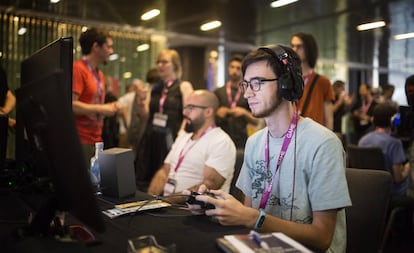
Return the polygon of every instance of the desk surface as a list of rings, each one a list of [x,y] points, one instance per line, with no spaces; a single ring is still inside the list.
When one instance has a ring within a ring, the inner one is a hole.
[[[223,226],[206,216],[197,216],[193,215],[188,211],[171,207],[142,212],[133,215],[120,217],[113,219],[104,216],[106,227],[106,231],[101,234],[95,233],[96,237],[103,243],[90,248],[95,252],[127,252],[127,239],[136,238],[143,235],[154,235],[159,245],[168,246],[175,243],[177,253],[194,252],[221,252],[216,245],[216,239],[227,234],[244,233],[248,233],[249,229],[239,226]],[[100,205],[105,209],[111,207],[105,201],[101,201]],[[134,199],[143,199],[142,195]]]
[[[145,235],[153,235],[161,246],[168,246],[175,243],[176,253],[194,252],[207,253],[221,252],[216,245],[216,239],[227,234],[248,233],[249,229],[239,226],[223,226],[204,215],[200,216],[192,215],[188,210],[184,210],[173,207],[168,207],[155,210],[140,212],[136,214],[123,216],[112,219],[102,214],[106,227],[105,233],[98,233],[91,230],[100,243],[86,248],[82,245],[69,245],[68,243],[56,242],[53,238],[43,237],[28,237],[22,240],[9,236],[4,236],[19,227],[25,226],[20,222],[20,218],[16,224],[7,228],[1,229],[0,245],[6,242],[6,248],[10,247],[10,252],[52,252],[56,253],[67,252],[74,252],[127,253],[128,239],[136,238]],[[114,204],[122,203],[118,200],[103,198],[98,198],[98,203],[102,210],[112,208]],[[148,199],[148,195],[138,192],[135,197],[122,201],[127,202],[134,200]],[[72,216],[68,214],[65,219],[65,224],[79,224],[80,222]],[[27,217],[27,213],[23,213],[20,217]],[[3,195],[1,199],[5,200]],[[13,216],[6,215],[9,218]]]

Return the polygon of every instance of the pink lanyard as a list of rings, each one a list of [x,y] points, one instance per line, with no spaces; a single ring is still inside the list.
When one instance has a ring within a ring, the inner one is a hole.
[[[363,100],[361,110],[363,114],[367,114],[367,113],[372,102],[372,100],[370,101],[365,103]]]
[[[275,177],[277,173],[277,172],[280,168],[288,147],[295,131],[297,123],[298,115],[299,114],[295,111],[292,118],[290,125],[283,142],[277,163],[274,175],[270,183],[266,188],[265,191],[262,196],[260,204],[260,208],[264,209],[267,203],[270,196],[270,193],[272,189]],[[269,170],[269,132],[268,132],[265,145],[265,160],[267,171],[268,174]]]
[[[313,72],[312,70],[311,72],[310,72],[303,78],[304,80],[304,85],[307,86],[305,85],[309,82],[308,81],[310,78]]]
[[[191,137],[189,138],[184,146],[180,152],[178,161],[175,167],[174,171],[177,172],[181,164],[184,159],[185,156],[194,145],[208,132],[216,127],[214,124],[213,124],[204,131],[202,133],[198,139],[192,143],[193,144],[186,149],[186,147],[190,141],[191,139]]]
[[[231,90],[231,85],[229,82],[226,86],[226,91],[228,100],[230,107],[230,108],[234,108],[236,105],[240,97],[241,93],[240,89],[237,89],[237,92],[233,100]]]
[[[104,103],[104,95],[102,91],[101,79],[97,70],[93,70],[87,59],[85,57],[83,58],[82,59],[83,63],[87,66],[90,72],[93,76],[94,77],[97,88],[97,97],[98,99],[97,104],[101,104]]]
[[[159,101],[159,112],[162,113],[163,113],[164,109],[164,104],[168,94],[169,88],[174,84],[175,80],[171,80],[167,82],[162,91],[162,93],[161,97]]]

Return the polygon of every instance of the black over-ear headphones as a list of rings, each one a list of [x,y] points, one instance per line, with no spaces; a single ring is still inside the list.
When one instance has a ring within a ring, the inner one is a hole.
[[[274,57],[281,67],[282,73],[278,78],[278,91],[281,96],[285,99],[289,101],[294,101],[298,100],[302,97],[304,86],[303,79],[299,69],[297,69],[301,67],[299,66],[295,69],[291,62],[292,60],[291,56],[279,45],[271,45],[273,46],[259,48],[259,50],[262,50]]]

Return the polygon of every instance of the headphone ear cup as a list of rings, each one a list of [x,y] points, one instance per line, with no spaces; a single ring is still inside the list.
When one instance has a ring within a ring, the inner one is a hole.
[[[287,73],[284,74],[279,77],[278,82],[278,92],[280,92],[281,96],[287,100],[292,101],[300,99],[302,96],[304,87],[304,83],[302,77],[298,74],[296,72],[292,73],[289,68]]]
[[[290,73],[293,80],[292,87],[292,100],[299,100],[302,96],[304,88],[304,81],[300,73],[294,71]]]
[[[281,96],[286,99],[290,101],[291,101],[293,84],[291,79],[289,73],[285,73],[279,77],[278,80],[278,91]]]

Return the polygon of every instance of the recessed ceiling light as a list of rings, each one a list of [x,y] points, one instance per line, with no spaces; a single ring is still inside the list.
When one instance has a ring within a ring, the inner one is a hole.
[[[158,9],[153,9],[149,11],[148,11],[143,14],[142,13],[141,20],[142,20],[146,21],[151,19],[159,15],[160,14],[160,10]]]
[[[399,34],[394,36],[395,41],[396,40],[400,40],[405,39],[414,38],[414,32],[410,32],[412,33]]]
[[[23,27],[22,27],[18,29],[18,35],[23,35],[27,32],[27,28]]]
[[[124,72],[123,74],[123,78],[126,79],[128,79],[132,77],[132,73],[128,71],[129,72]]]
[[[59,0],[50,0],[50,3],[54,4],[55,3],[59,3],[61,1]]]
[[[204,24],[200,26],[200,29],[203,31],[207,31],[220,27],[222,23],[220,22],[222,21],[215,20]]]
[[[145,44],[138,45],[136,49],[139,53],[140,52],[148,50],[150,47],[148,43],[143,43]]]
[[[274,1],[269,5],[273,8],[276,8],[284,6],[298,1],[299,0],[276,0],[278,1]]]
[[[383,27],[387,24],[383,21],[376,21],[378,22],[374,22],[362,24],[357,26],[357,30],[360,31],[368,30],[377,28],[382,27]]]
[[[111,54],[108,59],[110,60],[108,61],[114,61],[118,59],[119,59],[119,55],[115,53],[116,54]]]

